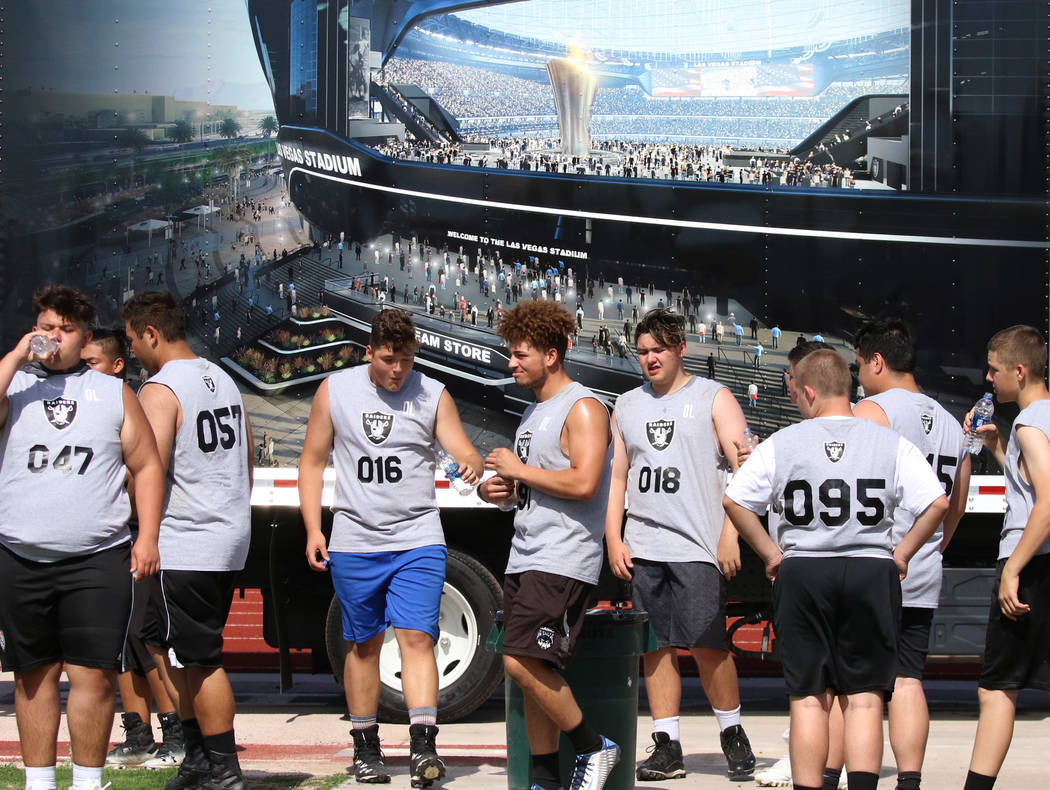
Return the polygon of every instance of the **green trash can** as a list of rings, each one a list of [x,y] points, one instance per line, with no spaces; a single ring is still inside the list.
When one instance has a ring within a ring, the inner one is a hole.
[[[587,722],[601,733],[618,744],[621,749],[621,759],[610,775],[605,786],[609,790],[627,790],[635,786],[635,759],[638,709],[639,661],[640,654],[657,649],[648,622],[648,613],[629,609],[624,610],[591,610],[586,615],[574,659],[562,674],[570,686]],[[524,716],[524,698],[520,687],[508,677],[505,683],[508,790],[529,790],[531,762]],[[562,736],[560,747],[561,775],[566,784],[571,777],[575,761],[575,754],[568,739]],[[489,636],[488,647],[496,652],[502,652],[503,634],[502,619],[498,618]]]

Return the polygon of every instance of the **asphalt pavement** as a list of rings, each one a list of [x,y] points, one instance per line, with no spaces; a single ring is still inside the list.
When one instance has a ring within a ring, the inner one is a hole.
[[[236,728],[241,763],[252,781],[263,786],[276,775],[345,776],[352,759],[342,693],[329,676],[296,675],[293,689],[281,694],[276,674],[236,674],[231,676],[238,705]],[[506,762],[507,747],[502,690],[463,721],[439,724],[438,746],[448,765],[448,778],[434,785],[458,790],[493,790],[507,787]],[[927,681],[932,721],[923,782],[925,790],[962,788],[976,726],[977,707],[976,682],[972,680]],[[681,782],[643,783],[644,787],[708,788],[754,786],[753,782],[729,783],[719,746],[717,727],[697,678],[685,679],[682,715],[682,739],[688,776]],[[1033,789],[1045,785],[1047,772],[1043,752],[1050,736],[1050,694],[1022,693],[1012,747],[996,787]],[[744,725],[762,769],[786,753],[787,700],[782,681],[774,678],[742,678],[741,689]],[[408,788],[408,726],[399,724],[381,724],[383,747],[393,775],[392,788]],[[0,674],[0,763],[18,762],[18,745],[13,702],[13,681],[10,673]],[[635,762],[645,758],[650,728],[643,687]],[[884,752],[881,786],[894,787],[895,770],[888,742]],[[60,759],[68,759],[68,736],[64,719],[59,733]],[[115,744],[123,739],[118,716],[111,738]],[[120,790],[120,772],[108,771],[106,777]],[[626,759],[616,771],[632,767]]]

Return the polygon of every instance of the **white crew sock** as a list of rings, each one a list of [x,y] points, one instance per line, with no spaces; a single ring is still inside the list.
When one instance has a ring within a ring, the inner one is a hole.
[[[741,706],[738,705],[735,709],[726,711],[712,708],[717,720],[721,732],[728,728],[741,724]]]
[[[71,790],[97,790],[101,787],[103,770],[103,766],[93,767],[81,766],[73,762],[72,769],[72,781]]]
[[[674,716],[672,717],[662,718],[653,720],[653,733],[662,732],[667,734],[672,741],[680,741],[680,716]]]
[[[56,781],[56,766],[42,767],[27,767],[23,770],[25,771],[25,790],[56,790],[57,786]]]

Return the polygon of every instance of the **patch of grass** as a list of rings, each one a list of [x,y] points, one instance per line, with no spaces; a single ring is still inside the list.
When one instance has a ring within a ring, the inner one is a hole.
[[[327,776],[313,776],[305,774],[259,774],[249,771],[248,784],[250,790],[330,790],[346,781],[349,777],[344,773]],[[166,782],[175,776],[177,770],[151,771],[140,769],[108,770],[104,772],[103,783],[112,782],[111,790],[160,790]],[[24,790],[24,773],[22,769],[13,765],[0,765],[0,790]],[[63,790],[70,787],[72,782],[72,768],[68,766],[58,766],[56,773],[57,787]]]
[[[104,770],[103,783],[112,782],[111,790],[158,790],[169,780],[175,776],[176,770],[172,768],[164,771],[149,771],[142,769]],[[22,768],[11,765],[2,765],[0,769],[0,790],[24,790],[24,773]],[[57,787],[64,790],[72,785],[72,767],[68,765],[58,765],[56,772]]]

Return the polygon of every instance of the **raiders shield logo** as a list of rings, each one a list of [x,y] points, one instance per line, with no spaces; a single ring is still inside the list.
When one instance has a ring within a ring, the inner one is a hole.
[[[934,418],[932,414],[921,414],[921,421],[924,432],[928,435],[930,434],[933,427],[934,422]]]
[[[215,384],[213,380],[210,376],[202,376],[202,380],[205,385],[211,393],[215,393]]]
[[[834,463],[838,462],[843,457],[845,444],[843,442],[835,441],[826,441],[824,444],[825,453],[829,460]]]
[[[515,451],[517,456],[522,463],[527,463],[529,455],[529,451],[531,443],[532,431],[527,431],[518,437],[515,444]]]
[[[46,417],[53,427],[60,430],[67,428],[71,425],[76,415],[77,407],[77,401],[64,397],[60,397],[50,400],[46,400],[42,401]]]
[[[660,420],[650,421],[646,423],[646,435],[649,442],[655,450],[661,451],[667,448],[670,444],[673,438],[675,426],[675,421],[664,419]]]
[[[362,413],[362,421],[364,432],[366,437],[372,444],[377,445],[382,444],[390,435],[394,419],[394,415],[381,412]]]

